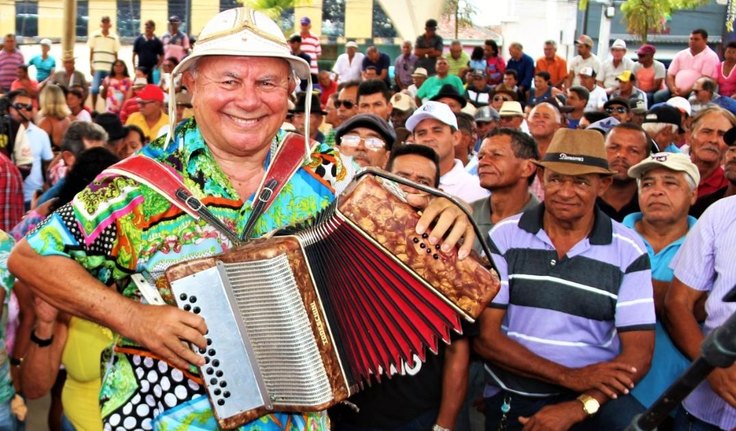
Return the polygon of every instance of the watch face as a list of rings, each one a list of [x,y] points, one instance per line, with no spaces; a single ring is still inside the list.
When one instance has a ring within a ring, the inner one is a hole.
[[[578,398],[583,404],[583,410],[589,415],[596,414],[600,407],[600,403],[594,398],[590,396],[586,395],[582,395]]]

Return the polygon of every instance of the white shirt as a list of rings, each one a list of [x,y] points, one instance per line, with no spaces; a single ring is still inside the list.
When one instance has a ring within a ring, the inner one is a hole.
[[[600,60],[598,58],[595,54],[591,54],[587,59],[583,59],[580,55],[575,56],[569,63],[569,70],[574,72],[574,76],[573,78],[572,85],[581,85],[579,75],[580,71],[585,67],[592,67],[594,71],[598,74],[601,68]]]
[[[625,56],[617,67],[614,66],[612,57],[601,65],[601,69],[597,72],[596,81],[603,82],[603,88],[618,88],[618,82],[615,77],[628,70],[633,70],[634,62]]]
[[[25,178],[23,187],[24,199],[25,202],[30,202],[35,192],[43,187],[43,183],[42,162],[47,162],[53,160],[53,154],[51,147],[50,140],[46,132],[30,122],[25,131],[30,147],[31,156],[33,160],[30,174]]]
[[[356,52],[351,62],[348,57],[348,53],[344,53],[338,56],[332,69],[338,76],[338,84],[349,81],[361,80],[362,65],[364,57],[364,53]]]
[[[489,196],[490,192],[480,186],[479,178],[466,171],[461,161],[455,158],[453,168],[448,172],[440,177],[440,183],[439,188],[447,193],[463,200],[469,203]]]
[[[588,103],[584,109],[585,112],[596,111],[600,111],[605,103],[608,99],[605,89],[597,85],[596,85],[594,89],[589,92],[589,98]]]

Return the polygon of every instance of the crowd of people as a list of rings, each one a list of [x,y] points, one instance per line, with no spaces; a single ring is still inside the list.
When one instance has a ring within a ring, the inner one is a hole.
[[[708,32],[698,28],[667,68],[656,59],[656,46],[640,45],[633,62],[623,39],[611,42],[609,59],[597,58],[589,35],[576,39],[577,54],[569,62],[558,55],[556,40],[544,42],[542,58],[532,59],[519,42],[509,42],[507,59],[494,39],[471,48],[456,40],[446,44],[431,18],[416,41],[404,41],[395,60],[373,45],[364,50],[351,40],[329,69],[320,69],[322,49],[307,17],[301,18],[299,31],[286,39],[272,20],[245,8],[218,13],[205,27],[197,44],[179,29],[181,19],[170,16],[168,32],[159,38],[150,19],[134,43],[131,76],[107,16],[89,39],[90,74],[75,69],[75,57],[64,54],[58,71],[47,38],[40,42],[41,54],[25,60],[8,33],[0,53],[0,91],[8,113],[0,119],[0,279],[8,324],[0,329],[7,348],[0,353],[0,430],[22,427],[24,397],[37,398],[51,391],[59,403],[48,415],[53,430],[217,429],[198,369],[204,360],[186,345],[205,347],[206,320],[175,307],[151,305],[151,291],[174,304],[162,274],[169,265],[230,250],[230,234],[252,224],[254,237],[309,220],[330,204],[360,168],[377,167],[466,201],[484,237],[476,238],[464,213],[446,201],[405,186],[406,201],[423,211],[416,230],[447,253],[457,246],[461,260],[488,242],[502,288],[476,322],[423,363],[405,364],[389,379],[364,389],[344,404],[324,412],[268,414],[242,429],[426,430],[622,430],[657,399],[698,354],[703,339],[736,311],[723,297],[736,283],[731,257],[736,251],[736,152],[736,42],[725,45],[722,58],[708,46]],[[715,370],[672,414],[664,429],[730,430],[736,428],[736,366]],[[197,222],[149,184],[104,169],[137,153],[169,167],[219,223]],[[277,146],[293,131],[312,139],[311,152],[267,211],[252,221],[253,201]],[[152,285],[144,288],[130,276],[143,273]]]

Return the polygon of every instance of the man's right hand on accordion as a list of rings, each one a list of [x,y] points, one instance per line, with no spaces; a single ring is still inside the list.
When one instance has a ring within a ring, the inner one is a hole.
[[[452,250],[459,243],[458,258],[463,259],[469,255],[476,237],[472,224],[466,214],[451,201],[442,197],[435,197],[430,199],[428,205],[423,211],[416,228],[417,234],[429,233],[429,241],[433,244],[441,244],[441,251],[446,253]]]

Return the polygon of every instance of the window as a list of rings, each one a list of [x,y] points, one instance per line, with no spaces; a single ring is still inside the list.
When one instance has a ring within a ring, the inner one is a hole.
[[[179,27],[180,31],[186,34],[188,33],[189,23],[190,18],[187,10],[187,6],[188,0],[168,0],[168,11],[167,18],[174,15],[179,17],[182,22]],[[159,33],[164,34],[165,31],[168,31],[168,23],[166,23],[166,27],[162,27],[159,31]]]
[[[141,0],[117,0],[118,11],[117,18],[117,22],[115,27],[117,32],[120,37],[125,37],[134,38],[141,34]]]
[[[16,6],[16,36],[33,37],[38,36],[38,1],[21,0],[15,2]]]
[[[89,19],[89,0],[77,0],[76,32],[76,37],[88,37]]]

